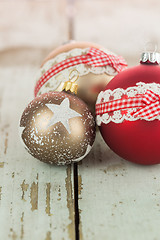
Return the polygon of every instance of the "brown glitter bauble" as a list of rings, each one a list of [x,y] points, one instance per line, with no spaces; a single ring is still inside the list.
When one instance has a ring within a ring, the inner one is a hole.
[[[53,77],[42,86],[38,93],[38,95],[51,91],[62,91],[64,83],[65,82],[70,80],[78,85],[77,96],[83,100],[88,105],[93,114],[94,112],[96,100],[98,95],[116,74],[118,73],[112,66],[108,65],[104,67],[98,67],[88,66],[84,64],[80,64],[75,66],[74,66],[67,69],[63,70]],[[60,46],[50,53],[43,62],[39,71],[37,74],[36,79],[37,83],[40,78],[48,69],[52,67],[56,64],[64,60],[72,57],[86,54],[89,48],[93,47],[101,50],[108,54],[116,55],[115,54],[106,49],[101,46],[94,43],[86,42],[79,42],[74,41]]]
[[[94,118],[87,106],[84,102],[77,97],[73,95],[63,92],[48,92],[50,93],[45,93],[35,98],[27,107],[24,111],[21,118],[20,124],[22,141],[24,142],[25,146],[31,155],[40,160],[47,163],[54,163],[60,165],[69,164],[73,162],[78,162],[86,156],[90,150],[94,142],[95,136],[95,123]]]

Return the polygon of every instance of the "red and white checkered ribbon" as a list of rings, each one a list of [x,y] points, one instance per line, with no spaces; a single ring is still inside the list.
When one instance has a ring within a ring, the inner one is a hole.
[[[76,56],[75,57],[69,58],[61,62],[56,64],[43,74],[39,80],[37,82],[34,91],[35,96],[37,96],[38,93],[42,86],[52,77],[65,69],[76,65],[83,64],[90,65],[88,66],[100,67],[108,65],[112,66],[118,73],[127,67],[127,64],[124,59],[120,56],[115,56],[110,54],[106,54],[106,53],[98,49],[94,48],[90,48],[87,53],[88,54]]]
[[[133,97],[115,100],[109,102],[105,102],[97,104],[96,105],[96,114],[98,115],[102,115],[106,113],[112,112],[118,110],[125,110],[129,108],[138,108],[136,112],[135,111],[131,113],[132,116],[142,118],[149,119],[153,118],[158,115],[160,115],[160,95],[156,94],[150,90],[147,90],[145,94],[138,94],[137,96]]]

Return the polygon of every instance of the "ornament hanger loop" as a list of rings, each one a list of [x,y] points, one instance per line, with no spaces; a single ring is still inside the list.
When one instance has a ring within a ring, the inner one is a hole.
[[[78,85],[75,83],[78,79],[79,77],[79,72],[75,69],[74,69],[70,71],[69,76],[69,81],[64,82],[63,89],[63,90],[67,91],[71,91],[69,92],[73,93],[77,94]]]
[[[147,42],[145,45],[145,50],[144,48],[145,52],[157,52],[157,48],[158,48],[157,44],[152,42]]]
[[[69,76],[69,81],[74,82],[76,82],[77,81],[79,77],[79,73],[77,69],[74,69],[70,71]]]

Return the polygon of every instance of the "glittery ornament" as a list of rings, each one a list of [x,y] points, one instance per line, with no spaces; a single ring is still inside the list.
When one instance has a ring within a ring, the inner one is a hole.
[[[44,162],[53,164],[52,163],[60,165],[69,164],[73,162],[77,162],[84,158],[90,151],[94,141],[95,137],[95,122],[93,117],[90,111],[85,103],[77,97],[73,95],[63,92],[48,92],[50,93],[45,93],[35,98],[27,107],[24,111],[21,118],[20,124],[22,141],[23,141],[28,152],[36,158]]]
[[[141,64],[123,71],[114,78],[99,95],[96,103],[97,123],[99,126],[103,137],[105,141],[112,150],[120,156],[129,161],[141,164],[156,164],[160,163],[160,86],[160,54],[153,52],[147,52],[142,55]]]
[[[126,68],[127,64],[122,57],[117,56],[111,52],[105,49],[101,46],[93,43],[85,42],[77,42],[73,41],[57,48],[52,52],[49,55],[44,61],[36,77],[35,96],[51,91],[62,91],[65,87],[65,82],[69,81],[77,84],[77,96],[84,100],[92,111],[94,114],[94,108],[96,100],[98,94],[115,75],[120,71]],[[86,57],[88,57],[88,62]]]

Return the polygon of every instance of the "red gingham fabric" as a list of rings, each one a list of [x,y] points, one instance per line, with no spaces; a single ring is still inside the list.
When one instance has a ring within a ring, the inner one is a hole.
[[[145,94],[140,94],[135,97],[133,97],[122,99],[115,100],[108,102],[104,102],[97,104],[96,105],[96,115],[102,115],[106,113],[112,112],[118,110],[124,110],[130,108],[136,108],[137,106],[138,110],[137,111],[132,113],[133,116],[148,119],[150,119],[158,115],[160,115],[160,96],[157,94],[156,94],[150,90],[147,90]]]
[[[73,57],[65,60],[61,62],[56,64],[43,74],[41,78],[37,81],[34,91],[36,97],[40,89],[49,79],[63,70],[70,67],[80,64],[84,64],[96,67],[99,67],[109,65],[113,67],[118,73],[127,67],[127,64],[124,59],[120,56],[115,56],[110,54],[106,54],[106,53],[98,49],[94,48],[90,48],[86,55],[82,55]]]

